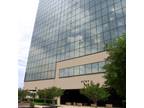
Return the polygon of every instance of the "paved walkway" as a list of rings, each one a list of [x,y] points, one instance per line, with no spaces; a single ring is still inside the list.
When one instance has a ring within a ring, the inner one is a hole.
[[[93,108],[95,107],[85,106],[79,106],[65,105],[61,105],[57,108]],[[29,103],[19,103],[18,106],[18,108],[29,108]],[[35,108],[39,108],[48,107],[46,106],[35,105]],[[106,108],[104,107],[96,107],[99,108]],[[112,107],[115,108],[117,107]]]
[[[61,105],[57,108],[95,108],[95,107],[83,106],[78,106],[66,105]],[[43,106],[35,105],[35,107],[40,108],[45,107],[47,106]],[[106,108],[104,107],[96,107],[98,108]]]
[[[62,105],[59,107],[57,108],[93,108],[95,107],[85,106],[76,106],[66,105]],[[99,108],[106,108],[104,107],[96,107]]]
[[[85,106],[79,106],[65,105],[61,105],[57,108],[93,108],[95,107]],[[18,108],[28,108],[29,107],[29,103],[20,103],[18,106]],[[48,107],[46,106],[35,105],[36,108],[39,108]],[[100,108],[106,108],[104,107],[97,107]]]
[[[72,105],[61,105],[58,108],[95,108],[95,107],[90,107],[90,106],[72,106]],[[40,108],[44,107],[44,106],[35,105],[35,107]],[[105,107],[97,107],[97,108],[105,108]],[[45,107],[47,107],[45,106]]]

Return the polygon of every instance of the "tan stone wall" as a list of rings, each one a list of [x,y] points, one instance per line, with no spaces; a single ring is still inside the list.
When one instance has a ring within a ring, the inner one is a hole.
[[[58,68],[56,69],[63,68],[70,67],[78,65],[86,64],[96,62],[105,60],[108,56],[109,55],[105,52],[103,52],[99,53],[90,55],[77,58],[67,60],[60,62],[58,62],[56,67]]]
[[[86,81],[93,81],[94,83],[98,83],[103,84],[105,80],[103,77],[104,74],[102,73],[93,74],[89,75],[78,76],[63,78],[59,78],[59,69],[63,68],[70,67],[78,65],[87,64],[95,62],[104,61],[108,56],[109,55],[105,52],[103,52],[99,53],[90,55],[77,58],[67,60],[59,62],[57,62],[56,67],[56,79],[46,80],[35,81],[27,82],[24,83],[24,89],[35,89],[36,86],[39,89],[47,88],[50,87],[55,86],[59,87],[63,89],[78,89],[83,87],[83,83],[81,82]]]
[[[66,78],[62,78],[54,80],[55,79],[49,80],[42,80],[38,81],[26,82],[24,84],[24,89],[35,89],[36,86],[38,88],[36,89],[41,89],[50,87],[55,86],[59,87],[63,89],[76,89],[83,88],[83,83],[81,82],[86,81],[88,82],[93,81],[94,83],[98,83],[103,84],[104,82],[103,73],[98,73],[100,74],[94,74],[82,76],[70,77]]]

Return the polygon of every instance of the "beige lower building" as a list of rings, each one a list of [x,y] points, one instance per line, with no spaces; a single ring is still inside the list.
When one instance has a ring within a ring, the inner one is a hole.
[[[32,81],[24,82],[24,89],[33,90],[38,89],[42,89],[55,86],[66,90],[67,89],[79,89],[84,87],[84,83],[88,83],[92,81],[92,82],[97,83],[103,84],[105,80],[103,77],[104,73],[105,72],[93,72],[95,73],[89,72],[85,72],[89,74],[77,75],[76,75],[65,77],[60,77],[60,70],[64,68],[66,68],[78,66],[82,66],[86,64],[90,64],[99,62],[104,61],[108,56],[109,55],[105,52],[101,52],[99,53],[93,54],[85,56],[84,56],[77,58],[66,60],[59,62],[56,63],[56,78],[54,79],[44,80]]]
[[[69,93],[65,95],[70,95],[67,97],[62,97],[62,103],[65,104],[67,103],[67,101],[76,102],[80,100],[84,99],[82,98],[80,99],[78,95],[80,95],[79,92],[80,89],[84,87],[84,83],[85,84],[92,82],[96,84],[98,83],[102,85],[102,83],[103,85],[105,80],[103,76],[104,76],[104,72],[102,70],[101,72],[102,68],[103,67],[99,67],[98,62],[99,63],[100,63],[104,61],[108,56],[109,55],[105,52],[101,52],[99,53],[93,54],[76,58],[72,59],[66,60],[59,62],[56,63],[56,75],[55,79],[41,80],[34,81],[30,81],[24,82],[24,89],[30,90],[34,90],[47,88],[55,86],[60,88],[64,90],[69,92]],[[73,74],[69,75],[65,73],[70,73],[69,69],[73,69]],[[67,69],[63,75],[60,74],[61,70],[64,70],[62,69]],[[94,69],[92,68],[93,64],[94,64],[98,65],[98,68]],[[60,99],[59,97],[57,103],[60,104]],[[92,69],[88,69],[85,67],[90,66],[91,68]],[[71,97],[73,97],[76,98],[70,100]],[[75,71],[78,67],[79,71]],[[85,69],[82,68],[82,70],[81,72],[81,67],[84,67]],[[77,94],[73,93],[76,91]],[[84,70],[85,72],[84,74],[83,72]],[[77,96],[75,97],[74,96],[74,95]],[[80,73],[82,72],[82,74]],[[77,98],[77,100],[75,100]]]

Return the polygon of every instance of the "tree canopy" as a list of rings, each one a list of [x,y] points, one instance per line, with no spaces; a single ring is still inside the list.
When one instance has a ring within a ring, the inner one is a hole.
[[[115,89],[118,95],[120,95],[120,96],[125,98],[126,94],[126,34],[123,34],[123,35],[116,39],[113,43],[108,45],[107,47],[107,51],[109,55],[109,56],[106,61],[106,63],[104,67],[105,71],[105,75],[106,81],[105,83],[106,85],[111,87]]]
[[[18,99],[21,101],[23,101],[26,97],[28,95],[28,91],[26,90],[24,90],[20,88],[18,90]]]
[[[84,88],[80,90],[80,93],[84,95],[90,99],[97,105],[97,100],[105,100],[109,97],[109,93],[106,91],[104,87],[100,87],[100,85],[98,84],[91,83],[86,85],[85,86]]]
[[[38,92],[39,97],[42,98],[49,99],[53,99],[54,97],[58,97],[62,95],[63,95],[63,90],[62,90],[59,88],[55,87],[51,87],[51,88],[40,90]]]

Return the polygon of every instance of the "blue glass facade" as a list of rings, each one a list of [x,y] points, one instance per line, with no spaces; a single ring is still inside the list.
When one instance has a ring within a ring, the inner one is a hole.
[[[36,19],[30,48],[25,77],[25,81],[51,79],[55,78],[56,66],[56,62],[57,62],[69,59],[99,52],[104,51],[105,44],[109,43],[114,39],[119,36],[123,33],[125,33],[126,28],[125,27],[125,11],[126,5],[125,7],[126,1],[124,0],[40,0]]]
[[[105,61],[102,61],[100,62],[93,63],[81,65],[70,67],[60,69],[59,76],[61,78],[75,76],[81,75],[92,74],[102,72],[104,72],[103,65],[104,67]]]

